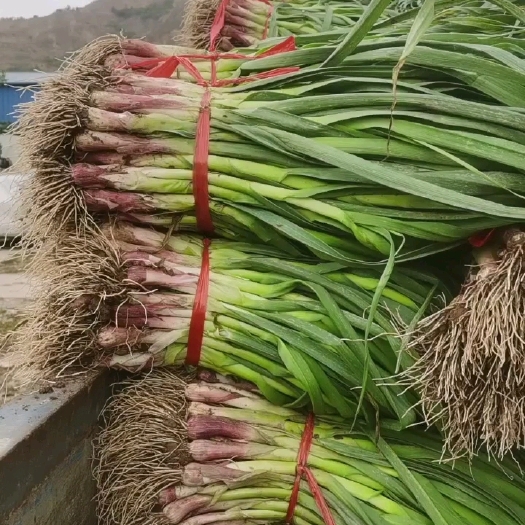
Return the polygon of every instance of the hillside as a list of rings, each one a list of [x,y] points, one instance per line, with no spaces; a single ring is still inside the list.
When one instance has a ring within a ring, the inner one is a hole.
[[[64,56],[97,37],[110,33],[122,33],[128,37],[145,37],[158,43],[170,43],[176,35],[182,19],[184,0],[96,0],[82,8],[68,8],[59,10],[49,16],[26,19],[14,19],[0,18],[0,71],[28,71],[36,69],[44,71],[54,71]]]

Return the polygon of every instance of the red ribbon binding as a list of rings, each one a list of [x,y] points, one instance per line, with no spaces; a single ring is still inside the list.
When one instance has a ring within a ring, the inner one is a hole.
[[[208,239],[203,239],[203,252],[202,257],[201,270],[197,284],[189,330],[187,350],[186,364],[196,366],[198,366],[200,361],[203,338],[204,334],[204,328],[207,309],[209,290],[210,258],[210,253],[209,253],[211,241]]]
[[[222,1],[217,10],[210,32],[210,50],[215,50],[221,32],[224,27],[227,7],[230,0],[222,0]],[[270,21],[274,11],[273,4],[268,0],[259,0],[263,3],[270,7],[266,19],[262,38],[263,40],[267,38],[269,29]]]
[[[172,76],[178,67],[182,66],[195,80],[200,85],[206,88],[201,103],[196,132],[193,172],[193,190],[198,230],[207,235],[214,234],[214,228],[209,203],[208,176],[209,172],[208,163],[210,140],[211,116],[211,93],[210,88],[243,83],[251,80],[267,78],[297,71],[297,67],[281,68],[245,77],[217,81],[216,61],[221,58],[247,58],[243,55],[211,53],[207,55],[194,55],[174,56],[156,61],[157,65],[147,72],[146,76],[168,78]],[[296,49],[294,37],[290,37],[258,56],[265,57]],[[211,82],[207,82],[191,61],[193,59],[211,59]],[[139,68],[143,64],[153,65],[156,59],[134,65]],[[216,15],[221,15],[219,10]]]
[[[311,492],[324,520],[325,525],[336,525],[335,520],[325,499],[321,489],[308,465],[308,460],[314,435],[315,425],[315,416],[311,412],[307,417],[298,453],[296,472],[296,476],[290,499],[285,521],[287,525],[292,524],[296,508],[298,504],[301,480],[306,479]]]
[[[211,122],[211,87],[216,87],[239,84],[253,80],[268,78],[298,71],[298,67],[279,68],[245,77],[217,80],[216,62],[221,58],[238,59],[256,59],[296,50],[295,40],[292,36],[255,57],[247,57],[241,54],[216,52],[217,43],[225,23],[226,10],[229,0],[222,0],[214,19],[210,33],[210,53],[203,55],[184,55],[149,59],[130,65],[131,69],[148,69],[146,76],[161,78],[171,78],[179,66],[183,67],[195,80],[197,84],[204,87],[205,91],[201,102],[196,132],[193,171],[193,190],[198,230],[207,235],[213,235],[214,229],[210,208],[208,177],[209,171],[208,164]],[[197,366],[200,361],[208,299],[210,263],[209,249],[211,240],[204,239],[201,271],[197,285],[189,331],[186,364]],[[211,78],[208,82],[191,61],[196,60],[211,60]],[[264,30],[264,39],[267,35],[273,7],[269,0],[259,0],[270,6]],[[297,483],[297,499],[300,482],[300,476]],[[292,517],[296,503],[291,508]],[[309,477],[309,470],[304,474]],[[309,453],[306,453],[305,464]],[[315,480],[310,484],[313,488]]]
[[[196,132],[193,173],[193,190],[197,223],[199,230],[207,235],[212,235],[214,231],[213,222],[209,205],[208,164],[211,122],[211,86],[233,85],[255,79],[267,78],[296,71],[300,68],[281,68],[247,77],[217,81],[215,64],[216,60],[223,57],[234,58],[247,58],[243,55],[225,54],[174,56],[167,58],[148,60],[143,63],[152,68],[146,74],[151,77],[170,78],[179,66],[183,67],[195,80],[200,85],[206,87],[201,103]],[[201,353],[208,299],[210,266],[209,249],[211,243],[210,239],[204,239],[204,244],[201,270],[197,286],[189,329],[186,364],[195,366],[199,365]],[[212,59],[212,75],[211,82],[206,81],[191,61],[193,59]],[[296,49],[294,37],[291,37],[258,56],[268,56]]]
[[[477,233],[473,235],[469,238],[469,242],[472,246],[476,248],[480,248],[486,245],[493,237],[496,232],[496,229],[492,229],[490,230],[485,230]]]

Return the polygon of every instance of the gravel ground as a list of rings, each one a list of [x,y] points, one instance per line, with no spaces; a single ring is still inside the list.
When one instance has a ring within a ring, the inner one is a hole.
[[[27,279],[23,272],[23,264],[20,257],[20,253],[15,250],[10,250],[4,249],[0,251],[0,340],[3,344],[6,334],[10,331],[14,329],[20,320],[22,311],[27,304],[29,299],[29,288]],[[5,345],[0,346],[0,385],[3,389],[0,393],[0,405],[5,398],[11,397],[16,393],[18,386],[8,376],[11,365],[10,361],[1,348]]]

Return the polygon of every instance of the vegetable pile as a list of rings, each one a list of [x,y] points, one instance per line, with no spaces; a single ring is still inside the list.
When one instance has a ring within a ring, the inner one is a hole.
[[[365,7],[359,2],[340,2],[332,1],[322,4],[313,0],[303,0],[296,2],[285,2],[277,4],[266,0],[234,0],[227,2],[204,2],[200,0],[194,0],[186,4],[183,31],[183,40],[189,45],[196,48],[209,48],[211,36],[218,26],[217,11],[225,18],[219,35],[218,48],[225,51],[240,47],[248,47],[268,38],[293,35],[313,35],[338,28],[347,28],[355,24],[363,13]]]
[[[270,44],[283,37],[294,35],[299,45],[305,45],[313,41],[336,42],[344,37],[350,28],[357,25],[369,4],[375,4],[366,0],[356,0],[349,2],[331,0],[321,3],[309,0],[301,0],[282,2],[273,2],[269,0],[240,0],[204,2],[200,0],[192,0],[186,4],[182,40],[191,47],[209,49],[212,39],[219,50],[229,51],[234,48],[249,47],[257,44],[263,40]],[[517,37],[523,34],[523,28],[516,20],[523,22],[523,14],[520,8],[505,0],[496,0],[489,2],[482,0],[434,0],[433,5],[433,18],[426,29],[426,37],[431,34],[443,41],[462,40],[468,34],[477,33],[484,36]],[[405,35],[409,32],[418,9],[424,5],[424,0],[384,0],[376,3],[382,11],[379,22],[367,28],[365,38],[376,38]]]
[[[401,351],[402,341],[395,335],[397,323],[409,324],[423,313],[438,292],[449,294],[435,275],[403,266],[394,270],[386,287],[382,286],[380,269],[286,260],[276,249],[233,241],[213,240],[209,249],[210,271],[201,270],[204,247],[202,238],[180,235],[167,237],[162,233],[124,223],[106,229],[107,236],[119,246],[124,264],[124,282],[129,283],[127,302],[115,304],[110,317],[114,321],[99,332],[98,344],[107,353],[115,352],[107,361],[108,366],[134,370],[148,366],[181,365],[191,360],[191,326],[199,283],[205,275],[209,280],[208,296],[202,343],[196,362],[217,372],[234,375],[256,384],[265,397],[275,404],[312,408],[316,414],[336,414],[349,418],[355,417],[361,402],[366,399],[365,412],[375,422],[374,407],[385,417],[396,418],[405,426],[416,421],[416,412],[412,408],[418,398],[393,385],[385,386],[398,369],[405,370],[415,361]],[[382,287],[382,296],[376,309],[374,298],[377,288]]]
[[[437,294],[449,299],[454,286],[432,267],[460,256],[453,250],[497,230],[495,239],[524,219],[522,168],[525,157],[525,73],[520,25],[525,19],[522,9],[505,0],[492,3],[424,1],[420,9],[390,12],[387,0],[371,0],[350,29],[274,38],[222,53],[109,37],[95,41],[79,52],[22,112],[19,129],[27,168],[36,173],[25,192],[27,241],[39,252],[32,267],[42,283],[38,310],[23,328],[18,343],[30,362],[56,373],[74,364],[118,366],[134,370],[154,365],[199,364],[255,382],[265,397],[277,404],[313,410],[318,415],[338,415],[399,428],[417,420],[443,419],[448,447],[456,454],[473,453],[486,444],[499,455],[525,444],[522,375],[508,381],[523,353],[509,348],[519,337],[505,338],[510,325],[523,323],[521,287],[504,288],[521,276],[522,237],[518,235],[494,261],[496,282],[479,278],[479,289],[451,315],[444,309],[418,324],[422,317],[435,310]],[[391,385],[398,371],[419,392],[422,409],[413,390]],[[276,13],[277,26],[295,9],[291,3]],[[251,18],[258,31],[264,26],[257,11]],[[400,326],[407,328],[408,337],[396,338]],[[481,423],[488,412],[488,422],[490,433]],[[504,317],[494,319],[492,308]]]
[[[200,376],[212,382],[183,383],[175,373],[167,369],[148,374],[141,381],[131,380],[106,408],[106,425],[97,443],[98,457],[96,473],[100,488],[99,507],[102,517],[110,516],[117,525],[158,524],[200,525],[207,523],[282,523],[288,511],[290,495],[296,476],[296,462],[305,430],[305,416],[291,409],[277,407],[265,401],[247,384],[234,385],[227,379],[204,373]],[[317,418],[306,465],[314,476],[334,523],[343,524],[494,525],[518,525],[525,520],[523,501],[524,484],[514,462],[505,462],[506,473],[497,466],[477,459],[470,465],[463,459],[453,465],[439,464],[441,443],[432,433],[383,431],[379,438],[369,431],[346,426],[341,420]],[[319,525],[327,523],[317,505],[318,499],[305,479],[301,484],[293,523]]]

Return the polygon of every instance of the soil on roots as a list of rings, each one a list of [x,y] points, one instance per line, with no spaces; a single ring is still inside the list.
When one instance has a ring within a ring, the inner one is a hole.
[[[163,525],[168,523],[159,506],[159,494],[163,490],[180,483],[183,467],[191,461],[187,446],[187,428],[186,423],[187,401],[185,397],[186,384],[193,378],[193,374],[184,370],[156,369],[149,373],[116,385],[116,393],[104,410],[104,427],[95,442],[94,474],[98,485],[98,516],[100,525]]]
[[[463,288],[459,296],[448,306],[419,324],[409,347],[420,355],[420,359],[407,374],[408,382],[415,386],[421,397],[421,404],[428,423],[441,422],[445,435],[445,449],[454,457],[476,455],[481,448],[486,448],[491,456],[501,458],[516,449],[525,447],[525,324],[525,234],[520,234],[520,242],[507,243],[507,247],[499,255],[499,259],[482,267]]]

